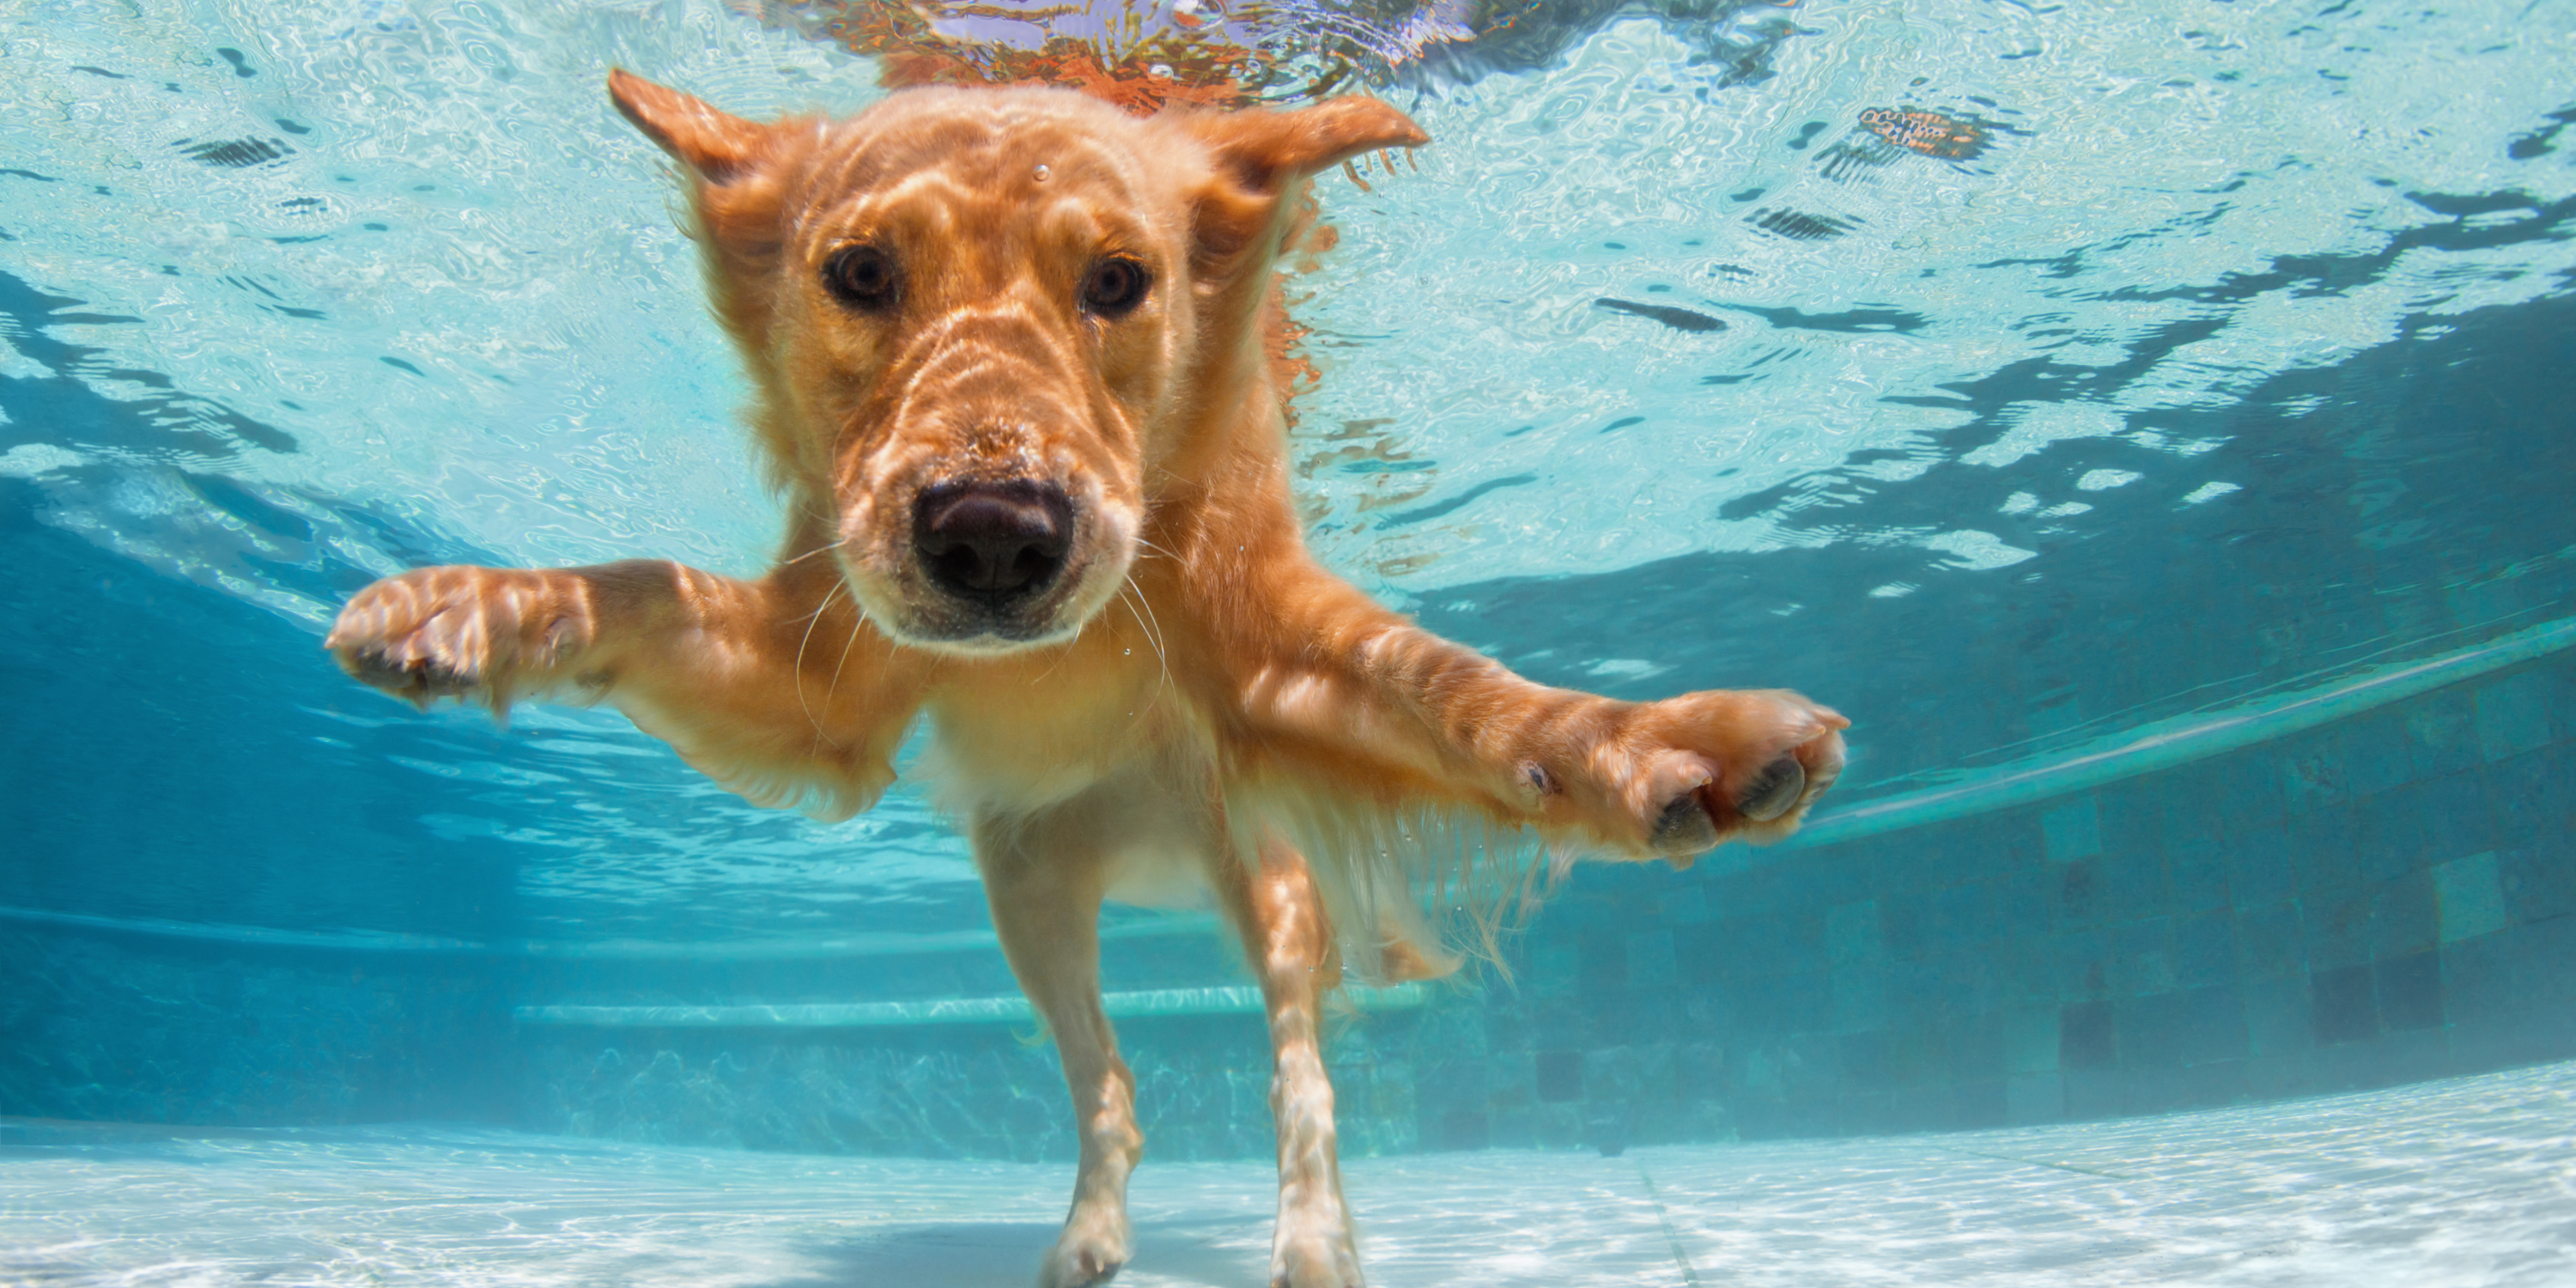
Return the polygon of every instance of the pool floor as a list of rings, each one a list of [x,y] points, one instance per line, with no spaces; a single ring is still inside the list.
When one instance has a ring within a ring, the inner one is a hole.
[[[2576,1285],[2576,1063],[2288,1104],[2060,1127],[1871,1139],[1636,1149],[1623,1156],[1492,1151],[1353,1161],[1346,1179],[1377,1288],[1716,1285],[2465,1285]],[[38,1285],[663,1285],[822,1288],[826,1285],[1025,1286],[1061,1212],[1070,1166],[900,1161],[665,1148],[435,1126],[226,1132],[0,1119],[0,1283]],[[1260,1163],[1155,1165],[1149,1160],[1132,1187],[1138,1246],[1121,1288],[1261,1285],[1272,1192]]]

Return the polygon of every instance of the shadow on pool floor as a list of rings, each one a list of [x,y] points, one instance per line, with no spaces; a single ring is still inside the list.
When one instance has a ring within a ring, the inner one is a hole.
[[[906,1227],[863,1236],[843,1246],[807,1249],[816,1264],[808,1271],[758,1286],[762,1288],[844,1288],[851,1285],[937,1285],[941,1288],[1030,1288],[1034,1269],[1057,1233],[1056,1222],[988,1222],[962,1221]],[[1209,1286],[1258,1285],[1265,1282],[1267,1259],[1262,1249],[1227,1247],[1206,1237],[1211,1232],[1193,1222],[1139,1222],[1134,1231],[1134,1260],[1149,1267],[1150,1282]]]

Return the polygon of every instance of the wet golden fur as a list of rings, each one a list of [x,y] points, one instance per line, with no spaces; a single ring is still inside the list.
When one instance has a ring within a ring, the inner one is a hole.
[[[1413,895],[1426,879],[1476,880],[1475,857],[1425,862],[1461,826],[1608,857],[1686,859],[1720,841],[1784,836],[1841,768],[1840,717],[1786,692],[1704,692],[1641,705],[1542,687],[1416,628],[1312,562],[1294,516],[1271,338],[1273,262],[1309,175],[1364,151],[1428,142],[1413,122],[1377,101],[1347,98],[1292,112],[1132,117],[1063,91],[926,89],[899,93],[849,121],[750,122],[619,72],[610,93],[626,116],[686,167],[712,298],[756,389],[750,418],[790,518],[780,563],[756,582],[650,561],[551,571],[436,567],[377,583],[349,604],[327,642],[355,676],[411,699],[607,701],[746,798],[838,819],[870,807],[894,779],[893,753],[917,716],[933,722],[933,794],[969,831],[1005,952],[1060,1048],[1083,1141],[1073,1209],[1040,1277],[1052,1287],[1106,1279],[1129,1255],[1124,1184],[1141,1148],[1129,1078],[1099,1005],[1096,923],[1101,900],[1207,897],[1235,924],[1264,990],[1274,1041],[1282,1187],[1273,1279],[1296,1288],[1356,1285],[1362,1276],[1340,1192],[1316,1016],[1346,962],[1373,978],[1421,977],[1453,961],[1421,928]],[[1007,593],[966,592],[938,563],[943,497],[972,494],[1052,544],[993,547],[1048,570]]]

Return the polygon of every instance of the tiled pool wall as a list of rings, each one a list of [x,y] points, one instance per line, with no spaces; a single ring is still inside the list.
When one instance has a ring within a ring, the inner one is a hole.
[[[1533,1082],[1579,1058],[1584,1074],[1552,1088],[1599,1118],[1629,1092],[1595,1077],[1623,1050],[1631,1066],[1676,1072],[1636,1093],[1637,1122],[1692,1122],[1682,1106],[1713,1099],[1739,1137],[1856,1134],[2095,1118],[2361,1088],[2576,1054],[2576,792],[2576,670],[2562,660],[2486,677],[2271,743],[2022,808],[1796,852],[1779,864],[1659,884],[1650,873],[1600,873],[1532,936],[1527,993],[1495,1007],[1498,1032],[1543,1034],[1525,1048]],[[1462,1094],[1423,1119],[1427,1141],[1521,1134],[1531,1114],[1516,1080],[1479,1106]],[[1439,1101],[1440,1074],[1423,1079],[1424,1104]]]
[[[1330,1053],[1349,1153],[1879,1133],[2087,1119],[2360,1088],[2576,1055],[2576,659],[2564,653],[2269,743],[2032,805],[1831,844],[1720,853],[1693,869],[1585,866],[1514,944],[1515,978],[1340,1022]],[[1004,996],[1013,988],[991,950],[815,962],[580,962],[211,944],[23,925],[0,932],[0,967],[21,984],[0,1000],[0,1113],[235,1124],[451,1117],[629,1140],[944,1157],[1071,1158],[1070,1120],[1052,1051],[1024,1024],[839,1029],[515,1027],[512,1005],[565,1000],[825,1001],[856,996]],[[1266,1047],[1255,1015],[1130,1019],[1119,1025],[1155,1157],[1259,1157],[1270,1153]],[[1240,981],[1224,944],[1186,936],[1118,941],[1108,957],[1112,989]]]
[[[517,1111],[489,1076],[513,1061],[507,1001],[493,972],[452,962],[396,957],[255,951],[152,937],[0,927],[0,1107],[0,1114],[85,1120],[259,1126],[418,1120],[508,1121]]]

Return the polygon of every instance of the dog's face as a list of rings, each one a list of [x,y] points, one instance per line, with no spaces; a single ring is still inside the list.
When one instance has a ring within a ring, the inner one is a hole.
[[[1128,573],[1149,511],[1198,436],[1259,391],[1258,306],[1293,189],[1315,170],[1366,150],[1428,141],[1404,116],[1368,100],[1343,100],[1298,112],[1137,119],[1062,90],[930,90],[900,92],[849,121],[744,122],[685,95],[615,72],[610,93],[630,120],[695,172],[698,220],[717,309],[746,354],[760,394],[756,423],[794,502],[824,509],[849,591],[879,628],[902,643],[963,653],[1005,652],[1069,639],[1115,595]]]

